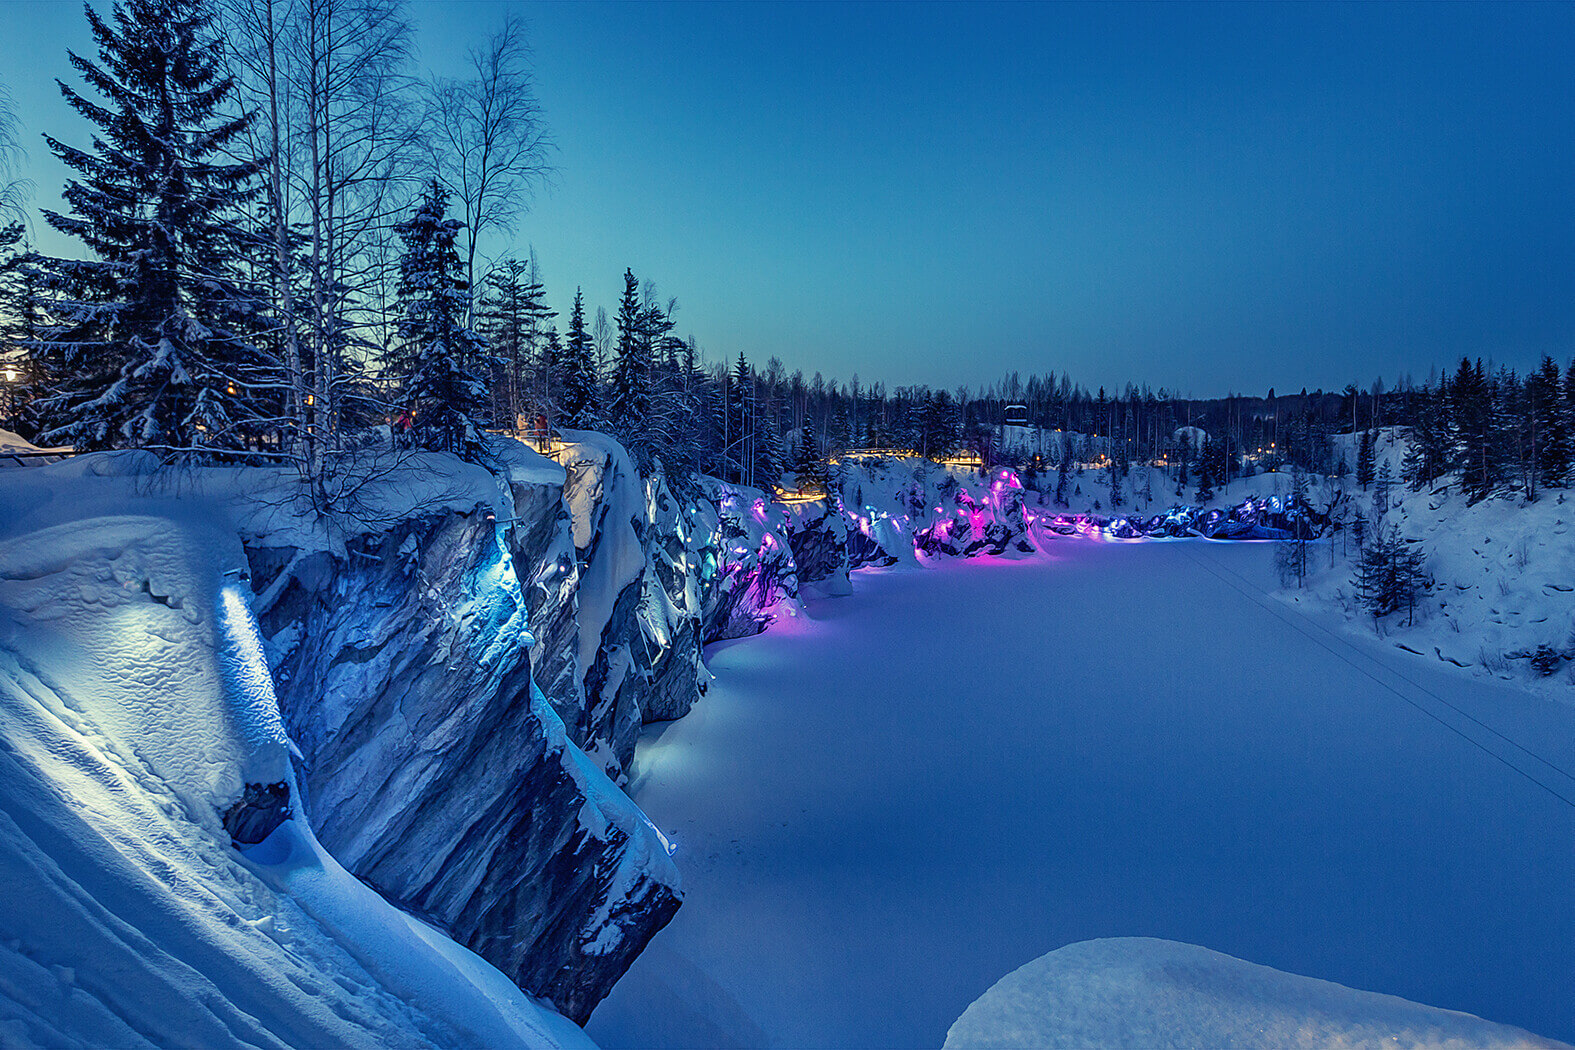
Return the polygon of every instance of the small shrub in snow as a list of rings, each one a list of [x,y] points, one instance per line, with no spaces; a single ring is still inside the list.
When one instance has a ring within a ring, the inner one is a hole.
[[[1539,646],[1530,656],[1531,667],[1539,677],[1549,677],[1554,674],[1565,659],[1564,655],[1550,646],[1544,644]]]

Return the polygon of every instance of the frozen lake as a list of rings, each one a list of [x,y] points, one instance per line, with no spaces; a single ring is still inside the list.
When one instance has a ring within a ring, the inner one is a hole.
[[[1271,547],[1193,542],[1107,545],[1070,540],[1049,557],[1023,562],[960,563],[925,572],[856,574],[854,596],[811,604],[808,616],[708,652],[716,683],[690,716],[646,737],[636,764],[635,798],[675,842],[688,900],[592,1018],[588,1031],[603,1046],[940,1046],[950,1023],[998,978],[1053,948],[1094,937],[1151,936],[1193,943],[1268,966],[1475,1014],[1575,1041],[1575,810],[1494,757],[1500,755],[1569,799],[1575,782],[1511,744],[1575,771],[1572,709],[1485,681],[1445,673],[1394,649],[1333,636],[1269,597]],[[1491,728],[1448,710],[1442,698]]]

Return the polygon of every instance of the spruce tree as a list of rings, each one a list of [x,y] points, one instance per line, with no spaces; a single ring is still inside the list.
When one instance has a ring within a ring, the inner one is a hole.
[[[758,437],[757,430],[758,407],[753,394],[752,372],[742,351],[731,373],[723,376],[723,389],[725,404],[725,423],[727,442],[726,468],[729,472],[728,479],[747,485],[755,485],[754,469],[756,465]]]
[[[1539,369],[1528,377],[1526,384],[1528,407],[1532,415],[1535,463],[1541,485],[1547,487],[1562,487],[1567,480],[1572,456],[1569,420],[1559,368],[1550,356],[1544,356]]]
[[[399,359],[407,364],[397,377],[405,405],[414,415],[413,433],[418,444],[429,449],[454,452],[474,460],[482,449],[483,416],[488,400],[486,384],[466,368],[467,364],[484,360],[487,344],[465,325],[469,293],[456,243],[460,222],[445,217],[448,194],[435,179],[431,181],[412,217],[394,227],[405,246],[400,262],[398,337],[401,341]]]
[[[577,288],[564,353],[562,374],[559,390],[559,418],[562,425],[579,429],[591,427],[598,413],[598,394],[595,355],[592,341],[586,329],[582,289]]]
[[[1196,473],[1197,487],[1195,498],[1199,504],[1207,503],[1215,498],[1213,475],[1214,454],[1212,437],[1206,437],[1200,452]]]
[[[1411,438],[1402,467],[1402,476],[1408,486],[1417,491],[1428,488],[1449,469],[1453,457],[1449,421],[1447,380],[1442,380],[1437,391],[1424,388],[1417,397],[1414,411]]]
[[[1389,463],[1386,459],[1379,467],[1375,481],[1372,502],[1373,519],[1377,524],[1381,525],[1389,509],[1392,483],[1392,476]]]
[[[1415,609],[1420,597],[1431,585],[1424,568],[1422,556],[1413,546],[1402,538],[1397,527],[1391,525],[1387,531],[1378,532],[1363,550],[1352,582],[1359,604],[1377,620],[1402,608],[1408,612],[1409,622],[1414,622]]]
[[[98,104],[57,80],[70,107],[96,127],[91,150],[81,150],[46,135],[51,152],[77,174],[62,191],[68,213],[43,212],[50,226],[85,245],[92,259],[45,259],[40,280],[55,324],[33,347],[40,365],[55,381],[40,405],[50,425],[45,440],[70,442],[80,449],[138,447],[154,450],[166,459],[244,449],[278,422],[277,373],[244,333],[255,321],[261,298],[246,286],[240,268],[248,235],[242,231],[248,205],[257,194],[259,162],[231,162],[254,115],[236,115],[232,81],[224,72],[209,6],[197,0],[126,0],[114,5],[111,25],[88,6],[84,10],[98,48],[98,62],[70,53],[72,64],[104,102]]]
[[[495,363],[491,373],[496,418],[511,427],[518,425],[518,418],[527,408],[527,382],[530,363],[541,324],[554,314],[545,304],[545,293],[533,257],[529,260],[513,258],[501,262],[485,280],[486,292],[479,311],[480,327],[490,343]]]
[[[628,438],[638,435],[644,425],[651,408],[649,380],[650,366],[646,336],[646,315],[639,296],[639,284],[631,270],[625,269],[625,288],[617,316],[617,338],[607,406],[609,421],[620,436]]]
[[[825,468],[825,462],[821,455],[816,438],[812,421],[807,416],[800,430],[799,439],[794,458],[793,467],[800,491],[810,488],[825,488],[828,481]]]
[[[1461,484],[1470,501],[1474,503],[1492,494],[1498,483],[1496,458],[1491,445],[1491,431],[1493,420],[1493,395],[1480,360],[1474,364],[1463,358],[1451,386],[1451,416],[1461,475]]]
[[[1375,436],[1373,430],[1366,430],[1361,433],[1359,441],[1358,458],[1356,474],[1357,482],[1365,493],[1374,480]]]

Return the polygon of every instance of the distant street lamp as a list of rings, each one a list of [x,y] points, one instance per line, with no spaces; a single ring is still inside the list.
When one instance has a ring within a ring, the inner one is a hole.
[[[15,421],[13,417],[16,413],[17,407],[15,388],[22,378],[20,369],[14,364],[8,362],[0,366],[0,424],[14,425]]]

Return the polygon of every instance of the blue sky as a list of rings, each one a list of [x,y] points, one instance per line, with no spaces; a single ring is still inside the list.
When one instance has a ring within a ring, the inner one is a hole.
[[[530,21],[540,97],[559,148],[557,179],[519,228],[518,248],[535,245],[555,302],[565,309],[578,283],[591,303],[614,307],[625,265],[680,300],[680,330],[694,333],[709,356],[781,357],[788,367],[897,383],[980,384],[1007,371],[1065,371],[1089,386],[1139,381],[1201,395],[1366,383],[1480,354],[1523,369],[1547,351],[1563,362],[1575,352],[1575,48],[1575,7],[1568,5],[859,5],[506,3],[502,0],[423,0],[412,5],[424,64],[444,70],[509,9]],[[43,204],[54,200],[62,177],[36,135],[83,139],[50,80],[69,73],[64,49],[87,45],[80,6],[67,0],[0,0],[0,75],[17,99]]]

